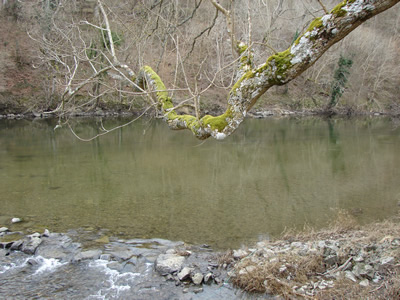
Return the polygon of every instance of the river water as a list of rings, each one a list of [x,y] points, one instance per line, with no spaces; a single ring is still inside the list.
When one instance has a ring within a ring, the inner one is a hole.
[[[87,231],[102,232],[120,238],[160,238],[198,244],[209,244],[215,249],[236,248],[260,239],[278,235],[286,228],[301,228],[305,225],[323,227],[334,218],[338,209],[346,209],[362,223],[389,217],[397,212],[400,199],[400,129],[388,118],[325,119],[315,118],[248,119],[237,133],[223,141],[198,141],[188,132],[170,131],[163,122],[155,120],[141,120],[89,142],[79,141],[66,126],[54,130],[57,120],[0,120],[0,226],[6,226],[13,230],[40,230],[47,228],[53,232],[66,232],[71,229],[83,228]],[[76,133],[82,137],[87,138],[101,132],[101,127],[110,128],[127,121],[120,119],[105,120],[91,119],[76,119],[71,122]],[[22,218],[24,222],[11,225],[8,221],[13,217]]]

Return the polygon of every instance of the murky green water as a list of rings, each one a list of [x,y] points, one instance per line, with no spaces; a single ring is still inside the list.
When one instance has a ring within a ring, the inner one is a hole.
[[[242,128],[233,136],[222,142],[211,140],[199,142],[188,132],[172,132],[160,121],[140,121],[90,142],[82,142],[75,138],[67,128],[53,130],[56,120],[28,121],[0,120],[0,225],[6,225],[12,229],[22,226],[35,228],[46,227],[52,231],[65,232],[69,229],[84,227],[90,229],[109,229],[111,234],[127,237],[163,238],[194,243],[206,243],[218,248],[238,247],[242,244],[266,236],[279,234],[287,227],[301,227],[305,224],[321,227],[335,216],[334,208],[348,209],[363,223],[387,217],[397,213],[400,199],[400,128],[396,128],[390,120],[382,118],[375,119],[329,120],[307,118],[303,119],[281,119],[247,120]],[[76,132],[85,137],[89,137],[100,131],[98,121],[81,119],[73,121]],[[22,217],[26,223],[12,226],[6,222],[12,217]],[[103,125],[108,128],[122,121],[106,120]]]

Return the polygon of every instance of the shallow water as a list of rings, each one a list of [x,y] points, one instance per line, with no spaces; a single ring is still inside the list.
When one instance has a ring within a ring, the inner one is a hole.
[[[279,234],[287,227],[301,228],[306,224],[318,227],[324,226],[335,217],[336,209],[347,209],[361,222],[368,222],[388,217],[397,213],[400,199],[400,128],[396,128],[390,120],[385,118],[340,119],[326,120],[317,118],[287,119],[248,119],[236,134],[221,142],[212,140],[198,141],[188,132],[170,131],[163,122],[143,120],[115,131],[90,142],[83,142],[74,137],[67,127],[55,130],[56,120],[0,120],[0,226],[6,226],[14,231],[19,230],[47,228],[54,232],[64,232],[76,228],[84,228],[89,231],[108,230],[106,235],[130,238],[162,238],[198,244],[205,243],[219,249],[234,248],[257,239]],[[90,137],[101,131],[99,120],[77,119],[72,121],[74,129],[81,137]],[[111,128],[125,120],[103,120],[104,128]],[[25,222],[11,225],[8,221],[13,217],[21,217]]]
[[[56,259],[48,259],[38,256],[28,258],[22,253],[15,252],[9,255],[11,263],[4,263],[5,257],[0,257],[0,294],[3,299],[82,299],[93,300],[116,299],[180,299],[184,300],[195,299],[203,300],[210,299],[242,299],[241,293],[226,285],[218,286],[214,284],[210,285],[204,285],[201,294],[192,292],[193,288],[186,293],[182,292],[183,287],[176,287],[175,282],[167,281],[155,273],[152,264],[148,264],[147,268],[138,272],[120,272],[108,267],[109,261],[99,259],[77,263],[61,263]]]

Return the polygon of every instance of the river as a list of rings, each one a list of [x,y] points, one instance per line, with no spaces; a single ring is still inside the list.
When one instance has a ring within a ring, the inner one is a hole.
[[[307,225],[319,228],[327,225],[335,216],[338,209],[347,210],[362,223],[383,219],[396,213],[400,195],[400,128],[387,118],[324,119],[310,118],[248,119],[234,135],[222,141],[208,140],[199,142],[187,131],[170,131],[162,121],[143,119],[89,142],[84,142],[74,137],[67,126],[54,130],[58,120],[0,120],[0,224],[13,230],[34,231],[47,228],[53,232],[66,232],[72,229],[82,228],[90,232],[100,232],[120,238],[160,238],[198,244],[209,244],[215,249],[238,248],[243,244],[278,235],[286,228],[300,229]],[[101,132],[101,127],[110,128],[128,121],[123,119],[75,119],[70,122],[78,135],[87,138]],[[24,221],[13,225],[6,222],[15,216]]]

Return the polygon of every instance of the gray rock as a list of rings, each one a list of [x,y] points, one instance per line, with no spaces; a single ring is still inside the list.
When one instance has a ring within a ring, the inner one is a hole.
[[[128,263],[132,264],[136,266],[138,263],[138,258],[137,257],[133,257],[129,259]]]
[[[151,239],[151,241],[167,247],[170,248],[174,248],[179,246],[183,246],[184,244],[184,242],[180,241],[172,241],[163,239],[155,238],[156,239]]]
[[[197,273],[195,274],[191,277],[192,281],[195,285],[200,285],[202,283],[203,279],[203,275],[201,273]]]
[[[112,257],[116,259],[116,260],[123,261],[129,260],[133,255],[134,257],[134,253],[127,248],[126,249],[116,250],[113,251],[109,253]]]
[[[330,255],[326,257],[325,256],[324,261],[327,265],[332,266],[336,264],[337,262],[338,264],[338,259],[337,255]]]
[[[211,273],[207,273],[204,277],[204,283],[210,283],[213,278],[213,274]]]
[[[137,271],[136,268],[135,264],[129,262],[127,263],[126,263],[122,270],[122,273],[135,273]]]
[[[370,265],[369,264],[364,266],[365,275],[369,278],[371,279],[374,278],[374,274],[375,272],[374,268]]]
[[[222,280],[220,278],[216,277],[215,276],[214,280],[216,284],[220,285],[222,282]]]
[[[8,251],[4,249],[0,249],[0,257],[5,256],[7,255]]]
[[[157,258],[155,262],[155,268],[159,273],[164,274],[168,274],[179,271],[181,269],[185,259],[184,257],[174,254],[162,254],[157,257]]]
[[[248,252],[244,250],[240,249],[238,250],[234,250],[233,252],[233,256],[235,259],[239,259],[244,257],[248,255]]]
[[[355,264],[352,270],[352,272],[356,277],[360,278],[361,276],[366,274],[364,268],[364,264],[362,263],[358,263],[356,264]]]
[[[360,254],[360,255],[354,258],[353,260],[356,262],[363,262],[364,261],[364,257]]]
[[[292,248],[303,248],[303,243],[299,242],[292,242],[291,245]]]
[[[111,262],[107,264],[107,267],[113,270],[115,270],[119,272],[121,272],[123,270],[124,266],[125,265],[118,262],[114,261],[115,262]]]
[[[21,247],[21,251],[27,254],[35,254],[35,252],[38,247],[42,242],[41,238],[40,238],[36,236],[32,235],[27,237],[27,241],[24,241],[24,242]]]
[[[130,258],[134,256],[138,256],[142,255],[145,256],[149,253],[153,251],[152,249],[140,248],[133,247],[129,246],[119,245],[114,245],[107,251],[113,257],[117,260],[121,261],[125,261],[130,259]]]
[[[78,253],[81,246],[79,243],[73,243],[71,239],[67,235],[58,233],[50,233],[49,237],[42,237],[42,242],[37,249],[35,254],[42,256],[45,258],[53,258],[58,259],[63,261],[67,261],[72,260],[74,256]]]
[[[359,284],[360,286],[367,287],[369,286],[369,282],[368,279],[366,279],[362,280]]]
[[[105,260],[110,261],[111,259],[111,255],[109,254],[101,254],[100,257],[101,260]]]
[[[194,269],[188,267],[184,267],[177,275],[179,280],[182,281],[183,281],[190,278],[190,275],[193,270],[194,272]]]
[[[247,266],[245,270],[246,270],[246,272],[250,274],[254,272],[256,269],[257,271],[257,267],[255,266]],[[288,269],[287,268],[286,266],[283,266],[279,268],[279,272],[283,273],[284,272]],[[285,268],[282,268],[283,267]]]
[[[0,233],[7,232],[9,229],[6,227],[1,227],[0,229]]]
[[[392,264],[394,261],[394,257],[385,257],[381,258],[381,264],[383,265],[388,264]]]
[[[24,242],[23,240],[19,240],[14,242],[13,242],[10,248],[10,250],[17,250],[21,249],[22,246]]]
[[[359,278],[366,277],[373,278],[374,276],[374,269],[371,265],[367,264],[357,263],[353,268],[353,274]]]
[[[155,255],[146,255],[145,257],[147,262],[153,264],[154,264],[158,256],[158,254],[153,254]]]
[[[193,292],[196,294],[203,292],[203,288],[195,288],[197,289],[193,289]]]
[[[166,252],[166,254],[176,254],[176,250],[174,249],[168,249]]]
[[[12,218],[11,221],[11,223],[18,223],[22,221],[20,218]]]
[[[43,235],[42,233],[42,237],[49,237],[50,235],[50,233],[48,229],[45,229]]]
[[[356,276],[350,271],[345,271],[345,278],[349,279],[354,282],[357,282]]]
[[[400,239],[399,238],[395,238],[397,239],[395,239],[390,243],[394,246],[400,246]]]
[[[27,261],[28,264],[33,265],[37,265],[38,263],[38,261],[37,260],[33,258],[29,258]]]
[[[101,250],[91,250],[87,251],[80,252],[74,256],[74,261],[78,261],[78,262],[83,260],[94,259],[98,259],[100,256],[102,252]]]

